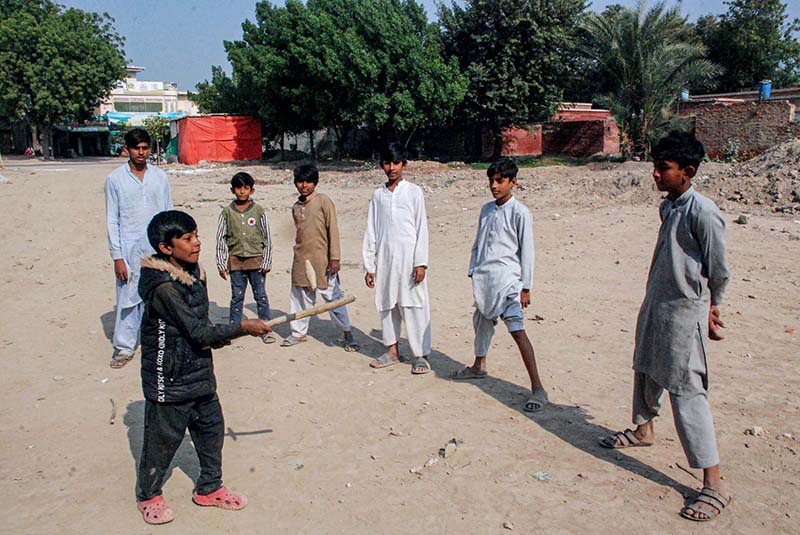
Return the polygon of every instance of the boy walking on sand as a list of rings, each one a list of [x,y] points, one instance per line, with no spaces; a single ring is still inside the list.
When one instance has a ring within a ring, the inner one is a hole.
[[[469,270],[469,275],[472,279],[476,310],[473,315],[473,325],[475,333],[474,349],[475,359],[473,364],[453,374],[451,378],[455,380],[472,380],[487,377],[486,359],[498,318],[503,320],[517,346],[530,378],[532,395],[522,407],[528,412],[538,412],[548,403],[548,397],[539,377],[533,347],[524,329],[524,310],[530,303],[530,295],[533,285],[534,263],[534,243],[532,213],[513,196],[513,188],[516,184],[518,169],[513,160],[505,159],[493,163],[487,171],[490,190],[495,200],[487,203],[481,209],[477,233],[472,249]]]
[[[673,131],[659,141],[652,151],[654,163],[653,177],[658,189],[667,193],[660,207],[661,225],[648,277],[645,297],[638,315],[634,356],[633,422],[636,430],[625,429],[601,440],[601,446],[614,449],[649,446],[654,443],[654,418],[658,416],[665,391],[669,393],[676,429],[690,466],[703,469],[703,488],[690,504],[681,509],[681,516],[694,521],[708,521],[720,515],[730,501],[722,484],[714,426],[709,402],[706,339],[722,340],[719,306],[729,277],[724,238],[725,223],[716,204],[693,189],[691,182],[704,155],[703,145],[689,132]]]
[[[188,429],[198,457],[200,472],[192,498],[196,505],[238,510],[246,506],[247,498],[222,486],[221,461],[224,432],[224,420],[216,388],[211,348],[220,348],[234,338],[246,335],[261,336],[270,332],[270,326],[262,320],[246,320],[233,324],[212,324],[207,316],[209,306],[205,274],[198,264],[201,244],[197,236],[197,225],[191,216],[181,211],[165,211],[154,216],[147,228],[147,235],[156,255],[143,258],[138,290],[144,302],[142,329],[142,386],[145,399],[144,434],[136,488],[137,507],[148,524],[163,524],[173,520],[173,513],[162,496],[162,489],[172,460]]]
[[[153,252],[148,243],[146,232],[147,226],[153,216],[159,212],[173,208],[168,180],[165,172],[147,163],[150,152],[150,136],[146,130],[136,128],[126,133],[124,138],[129,159],[126,163],[109,174],[105,183],[105,197],[109,250],[114,264],[117,304],[113,340],[114,353],[109,366],[115,369],[123,368],[132,358],[139,341],[139,332],[142,316],[142,302],[137,290],[140,270],[139,264],[142,257]]]
[[[409,343],[415,359],[412,364],[412,374],[426,374],[432,369],[426,357],[431,349],[430,317],[426,275],[428,260],[428,232],[424,198],[421,188],[404,180],[403,171],[407,163],[407,152],[401,144],[392,143],[380,153],[380,164],[388,179],[385,185],[375,191],[371,199],[363,245],[363,260],[366,273],[365,282],[368,288],[376,288],[375,302],[381,318],[383,342],[388,351],[370,363],[374,369],[393,365],[399,363],[398,344],[402,320],[405,321]]]
[[[292,209],[292,213],[296,229],[293,264],[291,273],[292,285],[290,296],[291,314],[314,307],[318,293],[326,303],[344,297],[339,285],[339,276],[341,255],[339,233],[334,204],[329,197],[315,191],[319,180],[319,172],[314,165],[306,164],[294,168],[294,181],[299,196]],[[360,347],[354,340],[346,307],[342,306],[330,312],[331,319],[344,331],[343,347],[348,352],[357,351]],[[292,334],[281,343],[282,348],[305,342],[311,317],[291,321]],[[312,266],[316,277],[314,281],[309,280],[310,275],[306,268],[306,262]]]
[[[265,289],[265,276],[271,271],[272,251],[269,227],[266,213],[263,208],[251,200],[251,195],[255,191],[253,176],[244,172],[238,172],[231,178],[231,191],[236,198],[224,208],[219,217],[217,231],[216,263],[219,274],[224,280],[230,276],[231,294],[229,321],[233,324],[239,323],[242,317],[245,292],[249,281],[256,303],[259,320],[268,320],[270,313],[269,301]],[[269,332],[262,337],[263,343],[274,343],[276,338]]]

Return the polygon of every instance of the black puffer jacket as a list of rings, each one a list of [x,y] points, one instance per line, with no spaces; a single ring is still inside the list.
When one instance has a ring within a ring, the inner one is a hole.
[[[216,387],[211,348],[221,347],[226,341],[245,334],[240,325],[212,324],[208,317],[208,300],[206,283],[203,271],[197,265],[191,272],[174,266],[168,262],[153,256],[142,258],[139,292],[144,302],[144,314],[141,328],[142,358],[141,378],[145,399],[158,402],[180,402],[215,393]]]

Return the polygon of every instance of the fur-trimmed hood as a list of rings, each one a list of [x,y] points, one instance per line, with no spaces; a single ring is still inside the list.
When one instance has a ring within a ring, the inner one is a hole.
[[[193,272],[188,271],[177,267],[165,260],[149,254],[141,259],[141,272],[139,284],[139,292],[142,299],[147,300],[152,297],[154,291],[161,284],[170,280],[176,281],[187,286],[191,286],[198,280],[205,280],[205,273],[198,263]]]

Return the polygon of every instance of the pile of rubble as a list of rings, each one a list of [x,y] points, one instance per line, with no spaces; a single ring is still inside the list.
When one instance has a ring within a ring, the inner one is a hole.
[[[717,190],[719,198],[747,205],[761,205],[777,212],[790,213],[800,213],[800,140],[796,139],[777,146],[761,155],[732,168],[728,171],[712,178],[712,182]]]

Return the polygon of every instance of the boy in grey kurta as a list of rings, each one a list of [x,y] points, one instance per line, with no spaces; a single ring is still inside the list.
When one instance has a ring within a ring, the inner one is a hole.
[[[626,429],[601,440],[603,446],[614,449],[652,445],[654,440],[653,420],[658,414],[665,391],[669,392],[676,428],[690,467],[704,469],[703,489],[695,499],[680,512],[683,517],[696,521],[706,521],[718,516],[731,500],[722,487],[716,441],[708,395],[708,375],[706,359],[706,338],[722,340],[719,306],[730,274],[725,258],[724,221],[716,204],[693,189],[691,182],[704,155],[703,145],[691,133],[674,131],[659,141],[652,152],[654,163],[653,177],[659,190],[668,194],[660,206],[661,226],[637,323],[634,363],[633,423],[637,426],[635,430]]]

